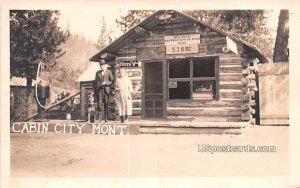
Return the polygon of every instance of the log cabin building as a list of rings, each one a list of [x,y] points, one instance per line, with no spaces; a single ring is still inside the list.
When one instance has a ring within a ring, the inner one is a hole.
[[[99,62],[103,59],[114,57],[116,64],[126,68],[134,86],[138,90],[133,97],[134,115],[147,119],[158,118],[165,118],[169,119],[176,118],[197,118],[197,121],[210,122],[253,122],[259,123],[259,115],[257,63],[267,63],[267,59],[258,48],[244,41],[221,30],[180,12],[173,10],[159,10],[136,25],[92,57],[90,61]]]

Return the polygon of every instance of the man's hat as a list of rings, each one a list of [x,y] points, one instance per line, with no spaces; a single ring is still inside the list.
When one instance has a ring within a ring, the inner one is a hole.
[[[109,66],[114,66],[116,65],[115,60],[116,60],[116,56],[112,54],[108,53],[103,53],[101,56],[100,64],[102,64],[101,61],[103,62],[104,60],[104,64],[107,64]]]

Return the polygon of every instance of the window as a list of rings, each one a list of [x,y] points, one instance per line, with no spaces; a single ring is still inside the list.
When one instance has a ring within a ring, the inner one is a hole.
[[[217,63],[216,58],[199,58],[195,59],[183,59],[169,60],[169,92],[169,99],[218,99],[218,91],[217,74],[218,76],[217,69]]]
[[[178,60],[172,60],[171,66],[169,66],[169,78],[189,78],[190,76],[190,60],[186,59],[180,59]]]

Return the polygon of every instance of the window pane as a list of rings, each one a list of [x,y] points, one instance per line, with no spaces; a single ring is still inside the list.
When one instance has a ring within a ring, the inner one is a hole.
[[[145,69],[145,92],[146,94],[151,93],[162,93],[162,63],[160,62],[146,62],[148,63],[144,63]]]
[[[193,63],[193,77],[215,77],[215,59],[195,59]]]
[[[190,78],[190,60],[188,59],[177,59],[175,60],[170,60],[169,63],[169,78]]]
[[[215,81],[194,81],[193,84],[193,99],[215,99],[216,88],[215,87]]]
[[[190,99],[190,82],[188,81],[178,81],[177,83],[177,87],[175,88],[169,88],[169,99]]]

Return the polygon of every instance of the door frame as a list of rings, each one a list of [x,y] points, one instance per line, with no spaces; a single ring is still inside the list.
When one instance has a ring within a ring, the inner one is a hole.
[[[166,118],[167,116],[167,110],[166,105],[167,95],[166,97],[167,91],[167,84],[166,86],[167,80],[166,59],[153,59],[149,60],[143,60],[141,61],[142,67],[142,104],[141,114],[143,119],[145,118],[149,118],[150,117],[145,117],[145,63],[157,62],[161,62],[162,64],[162,85],[163,103],[163,117],[161,118]],[[156,117],[159,118],[161,117]]]

